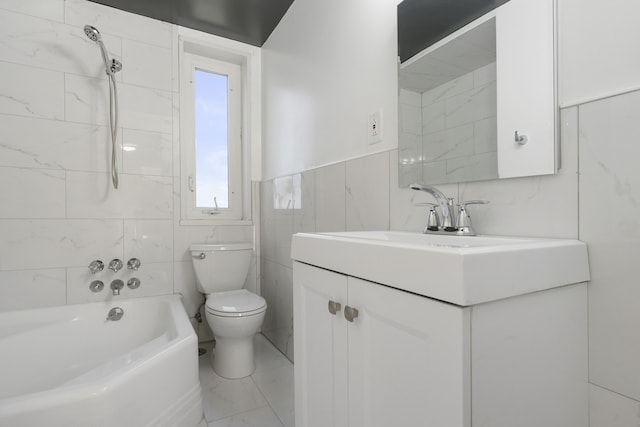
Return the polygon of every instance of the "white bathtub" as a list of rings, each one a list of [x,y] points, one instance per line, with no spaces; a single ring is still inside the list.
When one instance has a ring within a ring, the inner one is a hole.
[[[198,374],[197,339],[178,295],[143,298],[0,313],[0,427],[71,426],[178,426],[192,427],[203,421],[202,398]],[[124,309],[124,316],[118,321],[106,321],[109,310],[116,306]]]

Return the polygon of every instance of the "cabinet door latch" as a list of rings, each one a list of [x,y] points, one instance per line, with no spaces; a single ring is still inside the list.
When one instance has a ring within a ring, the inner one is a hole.
[[[350,322],[353,322],[355,318],[357,318],[359,313],[357,309],[354,308],[347,305],[344,310],[344,318]]]

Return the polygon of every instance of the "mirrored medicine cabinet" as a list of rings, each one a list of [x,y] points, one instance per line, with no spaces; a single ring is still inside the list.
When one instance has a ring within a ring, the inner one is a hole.
[[[414,22],[419,13],[401,13],[402,2],[398,6],[399,48],[399,184],[404,187],[415,182],[430,185],[551,174],[557,171],[557,121],[555,25],[556,0],[509,0],[492,9],[408,57],[406,46],[407,38],[403,25],[409,25],[409,15]],[[430,8],[422,14],[445,18],[441,9],[443,1],[422,0],[411,7]],[[460,18],[451,20],[460,26]]]

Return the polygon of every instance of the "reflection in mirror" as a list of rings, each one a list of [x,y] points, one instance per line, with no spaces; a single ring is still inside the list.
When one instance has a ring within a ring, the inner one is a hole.
[[[429,185],[550,174],[557,172],[556,142],[557,102],[555,90],[555,0],[510,0],[464,26],[453,31],[399,65],[399,184],[403,187],[415,182]],[[420,6],[437,17],[443,2],[426,0]],[[398,5],[398,32],[402,35],[404,23],[400,12],[403,2]]]
[[[434,184],[493,179],[498,178],[497,160],[496,79],[495,18],[485,21],[445,44],[426,50],[400,65],[399,78],[400,91],[399,96],[400,128],[399,143],[401,185],[416,182]]]

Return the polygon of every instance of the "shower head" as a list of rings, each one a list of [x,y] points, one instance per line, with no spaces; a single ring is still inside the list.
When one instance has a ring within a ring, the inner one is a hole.
[[[122,63],[115,59],[110,59],[107,51],[99,31],[94,27],[90,25],[84,25],[84,32],[88,38],[95,42],[99,45],[101,53],[105,67],[106,74],[110,76],[122,69]]]
[[[92,41],[97,42],[101,41],[101,36],[99,31],[94,27],[89,25],[85,25],[84,27],[84,31],[87,37],[92,40]]]

